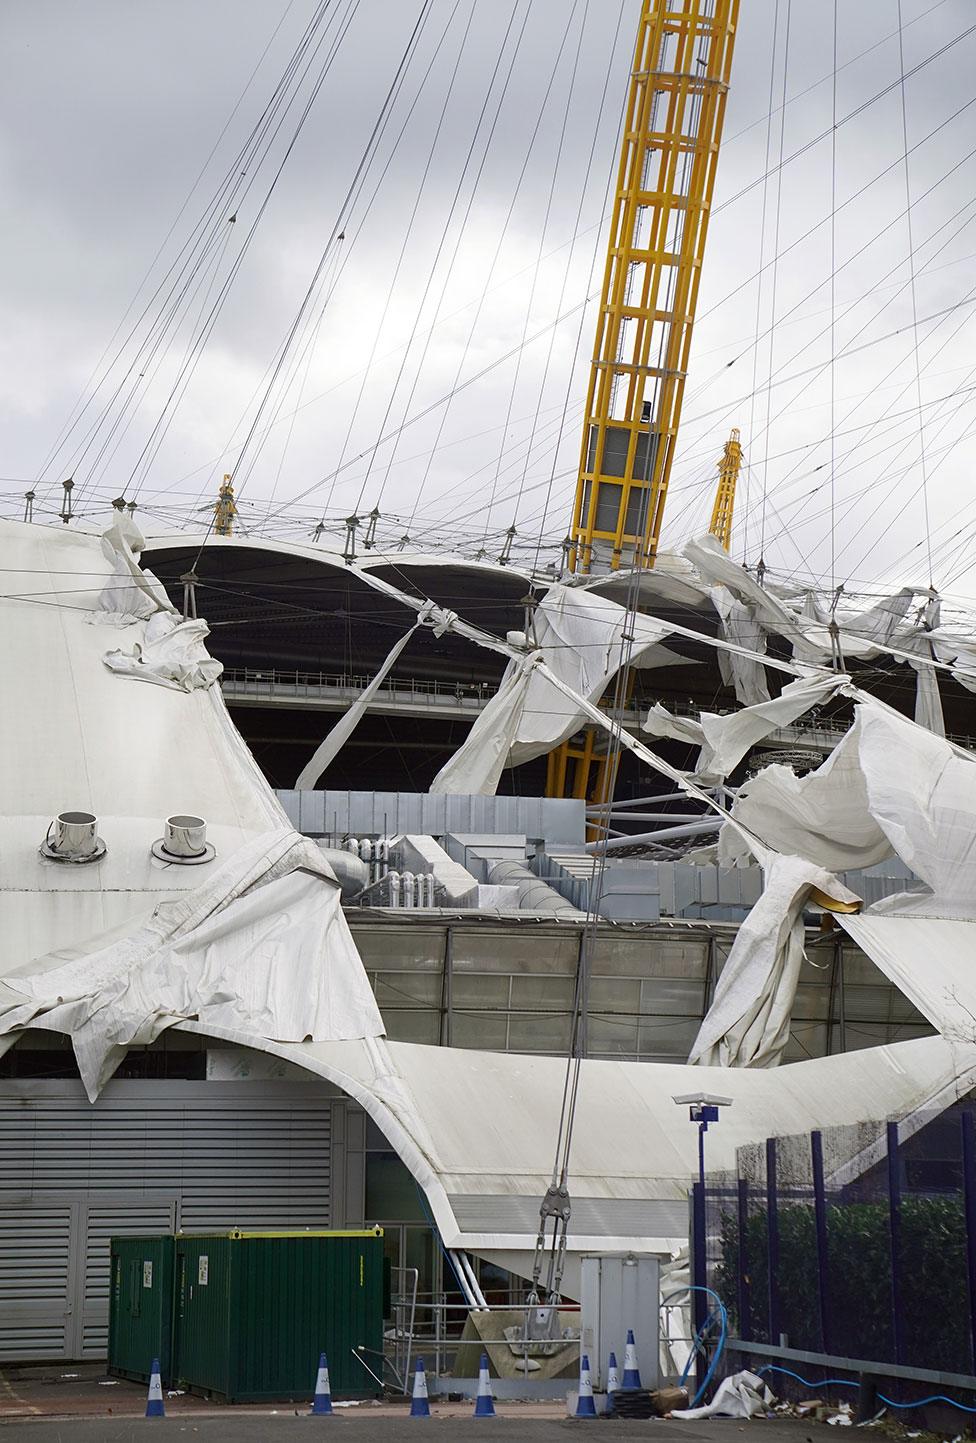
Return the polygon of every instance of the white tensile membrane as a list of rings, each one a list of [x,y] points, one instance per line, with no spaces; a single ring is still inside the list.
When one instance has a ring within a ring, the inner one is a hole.
[[[976,1039],[976,977],[972,965],[976,939],[976,757],[912,723],[861,692],[854,725],[822,767],[800,779],[782,766],[768,767],[742,789],[731,815],[775,848],[814,860],[830,870],[866,867],[895,853],[923,881],[923,889],[884,900],[859,915],[842,915],[839,922],[888,977],[949,1040]],[[738,1044],[755,989],[775,985],[783,1007],[790,1007],[795,983],[785,954],[775,977],[748,941],[754,925],[772,924],[779,913],[771,890],[779,888],[781,857],[767,875],[767,889],[741,930],[692,1054],[692,1060],[713,1061],[742,1054]],[[725,826],[720,837],[719,856],[727,865],[743,858],[743,834]],[[762,1064],[758,1055],[748,1065]]]
[[[94,1101],[132,1045],[147,1045],[177,1022],[191,1020],[276,1041],[332,1041],[382,1036],[385,1029],[341,907],[339,885],[316,846],[289,828],[249,841],[198,887],[158,904],[141,924],[42,957],[0,979],[0,1033],[9,1044],[21,1028],[37,1028],[70,1035],[88,1097]]]
[[[752,747],[776,730],[793,723],[815,706],[823,705],[848,687],[849,681],[844,674],[819,672],[813,675],[800,677],[788,684],[776,698],[725,715],[702,711],[697,719],[672,715],[659,702],[651,708],[641,728],[651,736],[671,738],[699,745],[702,749],[692,773],[702,783],[721,782],[734,770]]]
[[[495,696],[480,715],[460,748],[439,772],[430,787],[431,792],[494,795],[503,769],[521,764],[547,753],[577,731],[585,716],[573,696],[553,685],[549,672],[585,701],[597,701],[623,665],[646,666],[675,664],[681,660],[659,644],[671,631],[667,624],[652,617],[633,614],[620,604],[587,589],[550,585],[534,612],[534,648],[512,659]]]

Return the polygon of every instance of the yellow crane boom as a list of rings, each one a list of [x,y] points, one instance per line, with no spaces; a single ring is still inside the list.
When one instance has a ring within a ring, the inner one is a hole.
[[[709,533],[717,538],[727,551],[731,550],[732,529],[736,486],[741,466],[742,454],[739,429],[733,428],[719,464],[719,479],[709,529]]]
[[[587,400],[578,484],[571,533],[570,568],[582,572],[654,565],[680,415],[732,59],[740,0],[643,0],[626,111],[610,237]]]

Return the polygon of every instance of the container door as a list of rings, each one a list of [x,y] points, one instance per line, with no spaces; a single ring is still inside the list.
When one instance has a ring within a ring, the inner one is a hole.
[[[75,1300],[74,1314],[78,1320],[76,1350],[70,1356],[79,1359],[101,1359],[107,1355],[110,1272],[109,1242],[112,1237],[145,1236],[174,1232],[176,1224],[177,1198],[148,1194],[131,1203],[89,1201],[83,1208],[81,1221],[84,1231],[82,1267],[77,1280],[78,1294]]]

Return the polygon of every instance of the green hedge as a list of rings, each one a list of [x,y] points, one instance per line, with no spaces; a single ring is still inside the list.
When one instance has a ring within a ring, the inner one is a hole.
[[[815,1219],[811,1204],[784,1203],[778,1209],[780,1245],[779,1292],[782,1331],[788,1334],[790,1347],[894,1363],[889,1214],[887,1202],[840,1202],[827,1205],[827,1265],[829,1304],[829,1347],[821,1338]],[[901,1210],[901,1314],[906,1364],[968,1374],[971,1370],[964,1211],[959,1195],[947,1197],[904,1197]],[[750,1212],[745,1242],[751,1335],[754,1341],[771,1341],[768,1337],[767,1217],[764,1206]],[[728,1308],[735,1334],[743,1335],[739,1310],[737,1217],[723,1211],[721,1226],[721,1259],[715,1271],[715,1287]]]

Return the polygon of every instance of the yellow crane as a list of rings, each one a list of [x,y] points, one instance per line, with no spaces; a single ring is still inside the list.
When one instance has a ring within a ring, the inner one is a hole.
[[[218,494],[218,498],[213,507],[215,517],[213,530],[217,536],[232,536],[234,529],[234,520],[238,514],[231,474],[224,474]]]
[[[568,559],[571,570],[583,573],[652,566],[657,553],[680,415],[730,75],[740,0],[643,0],[627,101],[609,243],[588,390]],[[591,731],[580,746],[565,744],[549,756],[548,795],[589,796],[591,764],[600,762]]]
[[[733,428],[719,464],[719,479],[709,529],[709,533],[717,538],[727,551],[731,550],[732,529],[736,486],[741,466],[742,454],[739,429]]]

